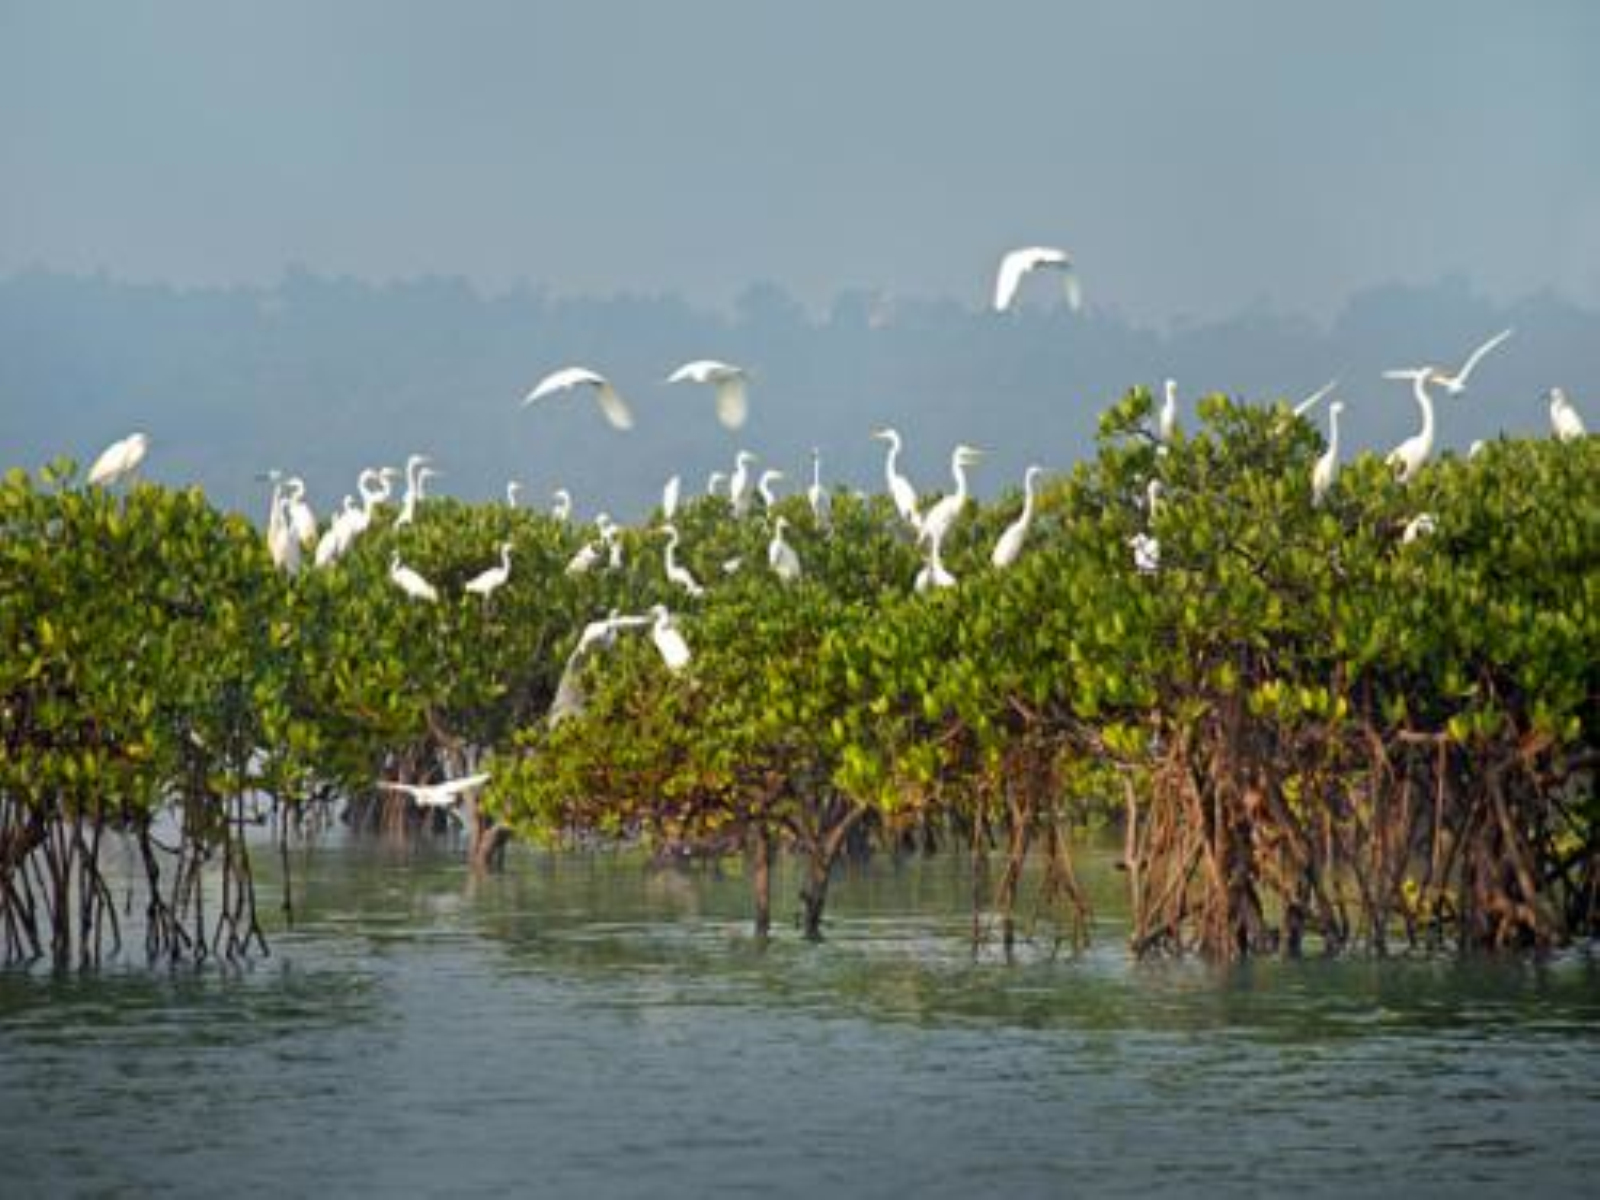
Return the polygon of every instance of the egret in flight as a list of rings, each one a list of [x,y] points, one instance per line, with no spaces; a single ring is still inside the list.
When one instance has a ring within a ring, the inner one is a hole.
[[[146,434],[139,432],[117,441],[105,449],[97,458],[89,470],[86,482],[90,485],[97,485],[109,488],[133,473],[143,461],[148,451],[149,440]]]
[[[1447,392],[1453,396],[1458,396],[1465,391],[1469,376],[1486,355],[1509,338],[1514,331],[1508,327],[1490,338],[1475,349],[1456,373],[1451,376],[1436,368],[1433,372],[1433,381],[1444,387]]]
[[[390,579],[403,591],[412,598],[432,603],[439,600],[437,589],[417,572],[403,563],[397,550],[392,557],[389,572]]]
[[[1065,251],[1051,247],[1035,246],[1013,250],[1002,256],[996,279],[994,297],[995,312],[1006,312],[1012,305],[1023,278],[1034,270],[1053,269],[1061,272],[1065,298],[1069,308],[1076,312],[1082,306],[1081,288],[1071,258]]]
[[[956,483],[956,490],[939,501],[923,516],[918,536],[919,540],[937,538],[942,540],[968,501],[968,485],[966,469],[976,464],[982,452],[965,444],[956,446],[951,457],[951,471]]]
[[[1033,514],[1035,501],[1035,483],[1044,471],[1041,467],[1034,465],[1026,469],[1023,482],[1024,500],[1021,514],[1003,533],[992,551],[991,560],[993,567],[1003,569],[1013,564],[1020,555]]]
[[[1384,372],[1386,378],[1412,380],[1414,397],[1421,411],[1422,425],[1419,432],[1395,447],[1385,459],[1386,465],[1398,469],[1399,482],[1405,483],[1411,479],[1431,455],[1435,433],[1435,418],[1432,400],[1426,386],[1436,378],[1436,369],[1430,366],[1410,369]]]
[[[670,671],[677,672],[687,666],[691,658],[690,650],[685,640],[672,623],[672,616],[666,606],[657,604],[650,611],[653,621],[651,632],[652,641]]]
[[[1339,439],[1338,419],[1344,408],[1343,401],[1334,400],[1329,407],[1329,437],[1326,450],[1318,459],[1314,466],[1311,479],[1313,505],[1319,505],[1334,482],[1338,469]]]
[[[915,529],[921,529],[922,520],[918,507],[916,491],[909,479],[898,471],[898,458],[902,447],[901,438],[897,430],[890,426],[872,432],[872,438],[886,441],[889,447],[885,462],[885,476],[888,489],[899,516]]]
[[[500,544],[500,563],[483,571],[465,584],[464,590],[469,593],[476,594],[487,600],[495,591],[506,583],[509,577],[512,542],[505,541]]]
[[[738,429],[745,423],[748,414],[747,387],[748,374],[743,368],[715,360],[708,359],[692,361],[681,366],[668,377],[668,384],[690,383],[715,385],[717,418],[727,429]]]
[[[611,383],[603,376],[588,368],[574,366],[555,371],[545,377],[531,389],[522,402],[522,406],[526,407],[543,398],[581,387],[589,387],[605,418],[617,430],[627,430],[633,427],[633,417],[628,407]]]
[[[1561,387],[1552,387],[1549,391],[1549,413],[1553,433],[1562,442],[1580,440],[1586,436],[1586,428],[1581,418]]]
[[[491,779],[490,773],[480,773],[431,784],[411,784],[380,780],[377,785],[380,789],[408,794],[419,808],[448,808],[456,804],[464,794],[482,786]]]

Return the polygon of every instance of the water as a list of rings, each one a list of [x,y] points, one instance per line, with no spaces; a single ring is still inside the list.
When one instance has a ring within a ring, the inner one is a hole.
[[[514,855],[505,876],[474,882],[453,855],[333,844],[309,852],[297,868],[298,928],[273,936],[273,957],[242,971],[154,972],[134,965],[80,978],[40,970],[0,973],[0,1196],[189,1194],[709,1196],[727,1194],[923,1196],[1197,1193],[1422,1194],[1586,1192],[1600,1174],[1600,968],[1585,951],[1546,961],[1261,962],[1235,969],[1131,962],[1122,947],[1107,862],[1090,860],[1089,885],[1105,899],[1093,949],[1077,959],[1032,947],[1018,966],[970,959],[963,883],[949,862],[878,868],[837,881],[827,945],[806,946],[787,928],[765,953],[748,938],[744,883],[707,874],[645,873],[631,860]]]

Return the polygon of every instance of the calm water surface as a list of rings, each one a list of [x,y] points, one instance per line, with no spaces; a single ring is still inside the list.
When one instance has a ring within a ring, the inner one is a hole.
[[[1033,950],[1020,966],[973,960],[966,946],[965,883],[947,861],[877,868],[838,879],[827,945],[805,946],[788,930],[764,953],[748,939],[744,883],[707,874],[646,873],[631,860],[514,856],[505,876],[474,882],[454,854],[330,844],[308,852],[296,868],[297,928],[273,936],[273,957],[242,971],[154,972],[135,964],[83,977],[0,971],[0,1196],[151,1194],[683,1196],[769,1194],[933,1195],[1204,1194],[1596,1194],[1600,1171],[1600,969],[1589,951],[1536,962],[1259,963],[1225,971],[1198,964],[1133,964],[1124,953],[1107,864],[1091,862],[1091,884],[1103,898],[1094,947],[1077,959]]]

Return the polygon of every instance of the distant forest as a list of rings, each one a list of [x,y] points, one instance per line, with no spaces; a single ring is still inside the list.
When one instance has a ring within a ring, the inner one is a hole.
[[[0,279],[0,466],[34,467],[64,453],[86,463],[107,443],[137,428],[151,435],[150,475],[167,483],[200,483],[215,502],[261,516],[267,489],[252,477],[273,466],[303,474],[320,513],[336,505],[362,466],[400,462],[410,450],[429,450],[445,473],[438,488],[471,498],[496,495],[515,477],[537,504],[557,485],[571,488],[580,512],[637,516],[674,472],[692,489],[746,446],[803,487],[812,446],[821,449],[825,479],[870,488],[881,484],[881,445],[865,436],[873,426],[896,424],[907,438],[903,464],[926,490],[945,488],[949,448],[964,440],[989,450],[974,480],[982,494],[1016,486],[1027,462],[1063,469],[1088,451],[1098,411],[1130,387],[1176,378],[1186,413],[1203,393],[1295,400],[1338,376],[1350,445],[1386,448],[1412,430],[1416,417],[1407,385],[1382,381],[1380,370],[1429,362],[1453,365],[1490,332],[1513,325],[1517,335],[1483,365],[1468,394],[1441,406],[1441,445],[1462,450],[1474,438],[1545,429],[1544,389],[1563,384],[1593,428],[1600,424],[1600,315],[1548,293],[1497,306],[1456,277],[1425,286],[1390,285],[1358,293],[1329,326],[1263,311],[1157,330],[1094,306],[1076,315],[1047,300],[1000,318],[981,306],[986,281],[977,281],[971,304],[842,293],[824,313],[805,309],[775,284],[752,284],[727,312],[701,309],[673,296],[554,297],[532,289],[487,296],[462,280],[433,277],[382,285],[292,270],[274,285],[191,290],[31,271]],[[519,399],[546,372],[573,363],[604,371],[636,408],[638,428],[615,434],[581,395],[523,411]],[[737,362],[752,371],[750,423],[736,434],[721,429],[705,391],[662,383],[677,364],[706,356]]]

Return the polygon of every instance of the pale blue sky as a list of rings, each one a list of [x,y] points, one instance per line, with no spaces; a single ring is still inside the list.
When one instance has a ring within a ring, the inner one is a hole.
[[[1600,301],[1600,3],[1246,1],[944,4],[729,0],[435,3],[307,0],[81,3],[0,1],[0,274],[32,266],[183,283],[274,280],[287,264],[374,278],[459,273],[494,291],[522,281],[558,293],[679,292],[699,303],[723,304],[753,279],[775,280],[815,306],[847,287],[983,301],[997,253],[1016,242],[1058,242],[1077,252],[1091,299],[1141,321],[1212,316],[1260,303],[1326,317],[1356,288],[1460,273],[1495,300],[1549,288],[1590,305]]]

